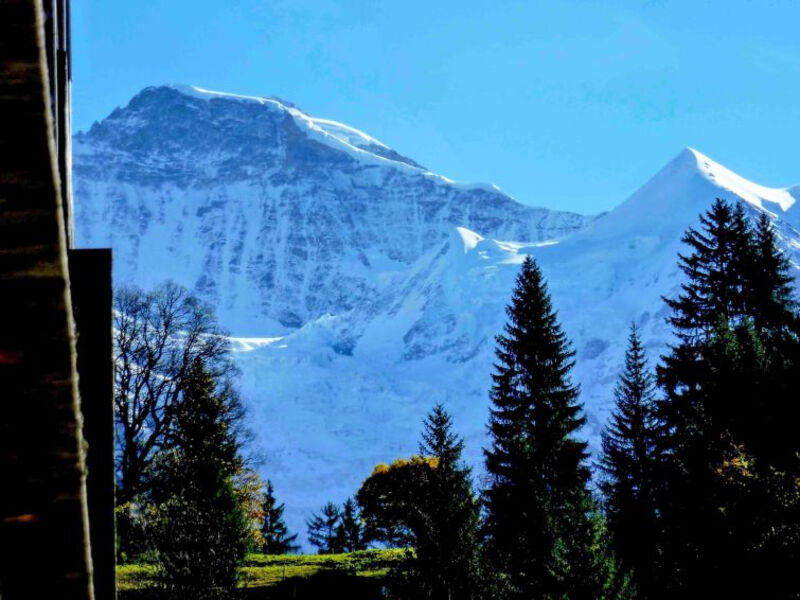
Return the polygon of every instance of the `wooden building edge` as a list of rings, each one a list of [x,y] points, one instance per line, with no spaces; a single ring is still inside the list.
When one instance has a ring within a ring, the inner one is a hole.
[[[7,600],[39,598],[79,599],[114,599],[114,457],[111,250],[74,250],[71,192],[70,49],[69,0],[6,0],[0,4],[0,598]]]

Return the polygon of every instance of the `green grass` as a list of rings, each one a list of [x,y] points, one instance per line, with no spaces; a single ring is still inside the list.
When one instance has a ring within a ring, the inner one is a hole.
[[[351,553],[328,555],[276,555],[248,554],[242,569],[242,584],[249,599],[312,598],[324,590],[329,596],[345,594],[348,598],[380,598],[380,588],[389,569],[404,558],[405,550],[391,549],[387,550],[368,550]],[[127,564],[117,566],[118,589],[122,600],[147,597],[154,586],[155,566],[145,564]]]
[[[243,579],[248,587],[258,587],[274,585],[282,580],[293,577],[308,577],[324,571],[330,571],[360,577],[384,578],[390,567],[404,558],[404,550],[394,549],[390,550],[368,550],[351,553],[327,555],[271,555],[251,554],[247,557],[243,571]]]
[[[118,591],[122,592],[150,588],[153,584],[153,578],[155,571],[155,566],[146,564],[125,564],[116,566],[117,586]]]

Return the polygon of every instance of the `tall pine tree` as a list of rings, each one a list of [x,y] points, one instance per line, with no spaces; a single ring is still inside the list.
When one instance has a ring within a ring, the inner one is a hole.
[[[464,443],[453,430],[452,418],[442,405],[436,404],[426,417],[419,450],[421,456],[428,458],[430,467],[422,471],[424,479],[410,524],[416,553],[415,565],[422,590],[421,596],[437,600],[468,600],[473,597],[478,581],[478,544],[479,506],[473,494],[469,467],[462,460]]]
[[[746,217],[740,204],[734,206],[718,198],[706,213],[700,216],[701,229],[689,228],[681,240],[691,251],[688,255],[679,254],[679,265],[688,280],[681,285],[681,292],[677,298],[665,298],[665,302],[673,310],[669,322],[684,346],[691,346],[701,343],[711,335],[721,318],[730,323],[738,323],[746,312],[745,278],[748,266],[752,264],[751,235]]]
[[[749,376],[754,389],[737,424],[736,431],[747,453],[749,477],[747,483],[750,513],[746,521],[752,524],[753,536],[748,539],[749,561],[753,566],[752,571],[759,582],[769,581],[774,589],[774,597],[800,597],[800,584],[793,574],[795,565],[800,563],[800,440],[794,424],[800,420],[800,404],[795,397],[800,386],[800,323],[797,312],[798,304],[794,296],[790,263],[778,247],[775,229],[771,218],[763,212],[757,220],[753,233],[753,258],[748,295],[753,317],[753,333],[760,350],[757,377]],[[746,356],[743,360],[750,366],[754,360]]]
[[[492,405],[489,424],[491,446],[485,450],[486,468],[491,482],[485,491],[486,529],[490,543],[493,568],[499,571],[507,585],[506,594],[515,598],[535,598],[592,597],[584,588],[596,579],[596,564],[590,548],[594,540],[589,493],[586,444],[573,437],[585,421],[578,403],[578,389],[569,378],[574,354],[558,321],[539,267],[531,257],[526,257],[516,281],[504,334],[497,337],[496,361],[491,394]]]
[[[778,248],[776,235],[770,218],[762,212],[754,229],[754,242],[753,263],[750,270],[752,282],[748,290],[748,300],[753,317],[753,326],[763,348],[768,376],[761,382],[765,389],[758,399],[765,404],[752,408],[739,425],[749,446],[770,464],[782,470],[794,470],[799,477],[798,463],[800,444],[793,425],[800,417],[800,404],[794,400],[794,391],[800,383],[800,321],[797,314],[798,304],[794,297],[789,261]]]
[[[662,476],[664,484],[659,506],[664,522],[664,578],[667,593],[678,594],[707,592],[722,585],[729,561],[734,559],[732,532],[725,514],[733,496],[722,471],[724,464],[732,458],[736,448],[728,426],[734,415],[734,408],[744,396],[736,392],[726,394],[722,388],[735,372],[734,329],[745,322],[747,310],[746,277],[752,258],[751,234],[740,205],[736,208],[718,198],[707,213],[700,217],[701,230],[690,228],[682,239],[692,252],[679,256],[679,266],[687,277],[678,297],[665,300],[673,312],[669,320],[679,342],[663,359],[658,371],[659,382],[664,390],[664,398],[659,404],[659,415],[669,439]]]
[[[741,202],[732,206],[719,199],[701,219],[701,231],[690,229],[684,239],[692,253],[680,257],[680,266],[688,278],[677,298],[666,300],[674,312],[670,320],[679,342],[664,358],[658,374],[665,395],[658,412],[669,435],[659,509],[663,519],[664,580],[666,594],[678,595],[712,593],[723,596],[757,593],[767,580],[783,589],[791,588],[782,569],[769,569],[782,556],[796,554],[797,480],[780,469],[781,456],[791,463],[796,436],[781,427],[796,403],[788,401],[797,373],[797,319],[789,285],[788,265],[778,250],[769,217],[762,215],[754,229],[750,227]],[[743,562],[749,566],[732,579],[729,565]]]
[[[148,531],[158,555],[159,581],[169,598],[219,600],[233,596],[236,591],[239,569],[250,539],[250,525],[235,488],[235,479],[242,466],[236,427],[241,415],[238,399],[228,386],[218,387],[200,359],[195,359],[188,377],[183,400],[176,410],[173,446],[160,452],[155,459],[152,471]]]
[[[602,435],[602,454],[599,466],[603,476],[599,485],[604,495],[607,523],[611,536],[611,544],[623,575],[631,574],[641,599],[657,597],[656,565],[658,561],[659,529],[657,514],[657,495],[662,443],[661,428],[656,412],[654,376],[649,372],[638,330],[634,323],[631,327],[625,359],[625,366],[615,390],[615,407],[608,425]]]
[[[343,552],[342,540],[338,532],[341,521],[341,513],[339,508],[335,503],[329,502],[323,506],[320,514],[312,514],[311,518],[307,520],[308,538],[310,543],[318,548],[318,554],[333,554]]]
[[[266,554],[280,555],[290,553],[299,549],[299,545],[294,544],[298,534],[288,535],[288,529],[283,518],[284,504],[278,504],[274,494],[274,488],[272,482],[268,480],[263,495],[262,505],[263,521],[260,530],[262,542],[262,551]]]
[[[343,552],[353,552],[366,549],[367,545],[367,541],[361,517],[356,504],[352,498],[348,498],[342,507],[340,514],[340,520],[336,530],[337,542]]]
[[[792,286],[793,278],[790,274],[790,263],[778,247],[776,234],[770,217],[765,213],[760,213],[752,234],[753,250],[749,254],[753,261],[748,270],[750,280],[747,291],[747,303],[757,331],[766,335],[770,342],[777,344],[797,333],[797,303]]]

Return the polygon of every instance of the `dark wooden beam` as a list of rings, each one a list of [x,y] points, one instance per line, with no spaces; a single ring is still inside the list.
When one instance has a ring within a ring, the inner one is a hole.
[[[65,112],[50,101],[64,102],[68,99],[52,92],[47,54],[55,55],[54,38],[45,35],[46,14],[42,0],[3,0],[0,4],[0,486],[0,595],[5,600],[57,598],[67,600],[93,599],[85,479],[85,460],[77,377],[75,339],[67,261],[68,225],[67,199],[63,197],[63,178],[68,178],[54,133],[58,115]]]
[[[115,556],[115,457],[114,436],[112,306],[112,253],[110,249],[69,250],[70,287],[77,334],[77,363],[84,437],[87,443],[87,494],[95,596],[99,600],[112,600],[116,597]]]

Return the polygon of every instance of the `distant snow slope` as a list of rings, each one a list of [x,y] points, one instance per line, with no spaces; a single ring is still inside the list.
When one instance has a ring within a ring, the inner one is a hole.
[[[655,359],[670,340],[662,296],[674,294],[682,278],[676,264],[682,233],[717,196],[746,202],[751,211],[766,210],[774,217],[781,241],[795,264],[800,263],[800,213],[794,208],[800,189],[770,189],[747,181],[694,150],[684,150],[616,209],[596,219],[522,206],[489,186],[459,186],[432,174],[372,138],[345,125],[308,117],[286,103],[171,88],[148,88],[88,133],[76,136],[75,159],[77,234],[81,245],[112,245],[115,250],[115,276],[148,285],[170,276],[216,303],[225,323],[241,337],[232,338],[253,431],[266,459],[263,469],[286,504],[289,526],[305,534],[303,519],[329,499],[340,502],[353,493],[375,464],[415,452],[423,415],[436,402],[443,401],[453,413],[471,463],[480,468],[495,337],[501,330],[513,281],[524,255],[533,254],[541,264],[562,323],[577,352],[576,376],[589,419],[585,433],[594,446],[606,418],[630,323],[639,323],[650,358]]]
[[[752,195],[755,185],[737,180],[723,188],[717,184],[724,169],[694,150],[685,150],[619,207],[595,222],[593,227],[557,241],[520,243],[491,240],[464,228],[454,228],[449,238],[415,262],[372,301],[342,315],[326,316],[281,339],[281,343],[249,351],[239,348],[239,362],[244,366],[246,387],[281,401],[260,404],[258,420],[276,436],[268,441],[271,465],[285,489],[294,491],[296,520],[329,498],[340,499],[353,492],[374,464],[414,452],[423,413],[435,402],[444,401],[455,414],[457,428],[466,436],[468,459],[480,468],[495,338],[506,320],[503,310],[524,255],[534,255],[544,270],[560,318],[578,353],[574,377],[580,383],[589,421],[584,432],[595,449],[613,400],[612,391],[622,363],[629,324],[638,323],[651,361],[655,361],[671,339],[662,297],[675,295],[682,278],[676,260],[682,234],[717,196],[733,200],[744,197],[751,211],[774,210],[781,242],[796,266],[800,261],[800,235],[791,224],[796,215],[771,200],[798,193],[761,188],[765,193]],[[308,432],[298,441],[296,431]]]

